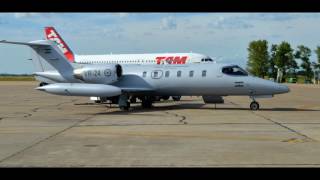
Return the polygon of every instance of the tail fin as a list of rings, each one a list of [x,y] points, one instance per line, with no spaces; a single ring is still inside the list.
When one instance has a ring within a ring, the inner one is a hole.
[[[46,39],[49,40],[55,41],[58,45],[59,49],[63,52],[65,56],[70,62],[74,62],[74,55],[70,48],[67,45],[55,29],[54,27],[45,27],[45,31]]]
[[[32,48],[36,54],[49,64],[58,71],[63,78],[68,81],[72,82],[74,81],[73,74],[73,67],[72,65],[66,58],[59,49],[57,45],[52,41],[48,40],[41,40],[29,42],[18,42],[8,41],[2,40],[4,41],[0,41],[0,43],[14,44],[21,45],[26,45]]]

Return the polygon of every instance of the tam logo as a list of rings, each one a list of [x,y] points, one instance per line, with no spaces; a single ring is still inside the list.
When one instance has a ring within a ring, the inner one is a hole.
[[[50,33],[47,34],[47,38],[50,40],[55,41],[58,45],[59,49],[64,53],[66,53],[68,50],[67,49],[58,36],[53,30],[50,30]]]
[[[186,56],[169,56],[167,57],[156,57],[156,63],[159,64],[185,64],[188,57]]]

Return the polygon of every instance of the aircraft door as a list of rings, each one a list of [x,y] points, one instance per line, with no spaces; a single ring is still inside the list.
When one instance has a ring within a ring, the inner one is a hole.
[[[162,78],[163,73],[162,70],[154,70],[153,72],[152,70],[151,77],[154,79],[158,79]]]

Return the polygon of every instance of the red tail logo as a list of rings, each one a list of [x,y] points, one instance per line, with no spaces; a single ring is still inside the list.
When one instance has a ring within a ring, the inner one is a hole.
[[[54,27],[45,27],[45,31],[46,37],[48,40],[51,40],[56,42],[59,48],[64,54],[66,57],[70,62],[74,62],[74,55],[73,53],[63,40],[55,29]]]
[[[170,56],[166,57],[156,57],[156,63],[159,64],[164,64],[162,63],[171,64],[185,64],[188,57],[186,56]]]

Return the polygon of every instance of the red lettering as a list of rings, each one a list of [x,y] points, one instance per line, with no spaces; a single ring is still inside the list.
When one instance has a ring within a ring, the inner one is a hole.
[[[187,56],[181,56],[183,57],[176,56],[173,61],[173,64],[185,64],[187,59]]]
[[[161,64],[164,60],[167,64],[185,64],[188,57],[186,56],[178,56],[172,57],[174,56],[170,56],[168,57],[156,57],[156,62],[157,64]]]
[[[167,57],[156,57],[156,63],[159,64],[160,64],[162,60],[166,58]]]
[[[172,64],[173,60],[174,57],[170,56],[171,57],[168,57],[164,60],[168,63],[166,64]]]

